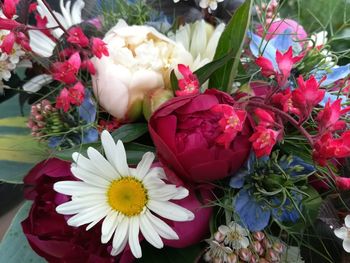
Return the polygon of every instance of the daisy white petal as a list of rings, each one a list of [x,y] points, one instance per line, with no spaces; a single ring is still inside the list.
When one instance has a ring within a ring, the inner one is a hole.
[[[105,217],[108,212],[109,208],[110,207],[97,205],[84,210],[83,210],[78,214],[75,215],[68,219],[67,223],[71,226],[75,226],[77,227],[91,222],[100,217],[101,214],[104,214]]]
[[[103,131],[101,134],[101,139],[105,154],[107,159],[115,169],[117,172],[118,170],[118,155],[115,154],[117,150],[113,137],[106,131]]]
[[[91,147],[89,147],[87,151],[87,153],[90,159],[95,166],[102,174],[106,175],[111,179],[117,179],[120,177],[119,175],[106,159],[95,149]]]
[[[125,149],[123,144],[122,141],[119,140],[117,143],[116,148],[116,155],[118,156],[116,164],[118,169],[118,172],[123,176],[127,176],[129,172],[129,168],[127,163],[127,159]]]
[[[155,230],[145,214],[140,217],[140,229],[143,235],[147,241],[155,247],[160,249],[161,248],[163,247],[163,243],[156,230]]]
[[[101,242],[103,243],[107,243],[111,238],[116,229],[120,216],[112,210],[107,215],[102,224],[102,233]]]
[[[148,204],[148,207],[154,212],[165,218],[172,220],[178,221],[180,222],[189,221],[193,220],[194,216],[194,214],[188,210],[180,206],[170,202],[164,202],[160,201],[150,200]]]
[[[76,164],[77,166],[94,174],[98,174],[100,173],[98,169],[94,166],[90,160],[81,154],[77,152],[76,152],[72,154],[72,158]],[[108,176],[107,178],[109,178]]]
[[[145,213],[149,220],[152,224],[154,228],[158,233],[160,236],[166,239],[172,240],[176,240],[179,239],[179,238],[176,232],[168,225],[162,220],[155,216],[151,213],[148,211]]]
[[[85,6],[85,5],[84,1],[80,0],[76,0],[72,7],[71,14],[71,19],[73,24],[80,24],[82,21],[82,10]]]
[[[62,194],[69,195],[77,194],[82,195],[86,195],[98,193],[103,193],[106,191],[102,188],[91,186],[83,182],[77,181],[61,181],[54,184],[54,190]]]
[[[37,30],[29,30],[28,32],[30,40],[29,44],[33,52],[42,57],[48,57],[52,56],[56,43],[43,33]]]
[[[84,200],[73,201],[67,202],[60,205],[56,207],[56,211],[61,214],[65,215],[69,215],[77,213],[82,210],[88,208],[92,206],[95,206],[101,203],[101,200],[96,199],[95,201],[87,201],[83,199]]]
[[[139,180],[143,180],[143,179],[146,175],[151,167],[152,164],[155,158],[154,154],[150,152],[148,152],[144,154],[141,161],[140,162],[137,166],[136,170],[137,172],[137,177]]]
[[[65,6],[63,0],[60,0],[60,6],[61,12],[65,20],[66,24],[66,28],[72,26],[73,24],[72,22],[70,13],[71,1],[67,1],[67,2]]]
[[[23,89],[24,91],[33,93],[37,92],[44,86],[52,82],[53,80],[51,76],[52,75],[45,74],[41,74],[31,79],[23,85]]]
[[[89,184],[102,187],[106,187],[111,183],[105,179],[87,171],[79,167],[76,167],[72,166],[71,169],[71,171],[75,177],[84,181]]]
[[[129,244],[131,251],[136,258],[141,258],[142,255],[141,248],[139,241],[139,217],[131,217],[130,220],[129,240]]]
[[[119,252],[115,254],[115,255],[119,254],[124,248],[127,242],[129,234],[128,235],[129,227],[129,219],[126,217],[124,217],[121,221],[116,230],[114,236],[112,245],[115,250]],[[121,249],[119,248],[124,247]],[[124,244],[124,246],[121,245]]]

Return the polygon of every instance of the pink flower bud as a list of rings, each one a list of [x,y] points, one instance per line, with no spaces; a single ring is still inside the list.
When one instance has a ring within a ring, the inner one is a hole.
[[[32,119],[29,119],[27,125],[27,127],[31,129],[35,124]]]
[[[280,259],[279,254],[275,251],[272,249],[268,249],[266,254],[266,258],[270,261],[274,262],[278,262]]]
[[[265,234],[262,232],[255,232],[253,235],[254,239],[258,241],[262,241],[265,237]]]
[[[267,249],[272,247],[272,246],[271,242],[267,239],[265,238],[262,242],[264,248]]]
[[[259,261],[259,263],[271,263],[269,261],[264,258],[260,258]]]
[[[40,128],[44,128],[46,124],[47,123],[41,121],[37,123],[37,126]]]
[[[227,256],[227,261],[226,259],[227,263],[237,263],[238,261],[239,260],[237,255],[233,253]]]
[[[37,104],[35,105],[36,109],[36,110],[40,111],[42,109],[42,105],[41,104]]]
[[[41,121],[44,119],[42,115],[38,114],[37,115],[36,114],[34,118],[36,119],[34,120]]]
[[[260,255],[262,254],[264,250],[260,242],[258,241],[254,241],[252,245],[253,250]]]
[[[39,127],[35,125],[31,128],[33,132],[37,132],[39,129]]]
[[[284,247],[285,246],[281,243],[276,243],[278,242],[274,243],[272,248],[278,253],[280,254],[283,253]]]
[[[252,257],[252,252],[247,248],[243,248],[239,250],[239,256],[241,259],[242,260],[246,262],[250,262],[250,261]]]

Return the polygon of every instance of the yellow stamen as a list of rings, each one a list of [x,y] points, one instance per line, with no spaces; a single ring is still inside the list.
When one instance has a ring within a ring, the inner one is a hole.
[[[148,200],[147,191],[144,187],[142,183],[136,179],[132,177],[126,177],[121,179],[113,181],[110,186],[107,193],[108,198],[108,202],[113,209],[127,216],[134,216],[140,214],[143,210],[146,205]]]

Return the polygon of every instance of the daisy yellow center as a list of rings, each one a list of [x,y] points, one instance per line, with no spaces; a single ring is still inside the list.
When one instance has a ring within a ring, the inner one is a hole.
[[[107,193],[109,205],[115,210],[127,216],[134,216],[140,214],[147,203],[148,200],[147,191],[141,182],[132,177],[123,178],[118,180],[113,181],[110,186]]]

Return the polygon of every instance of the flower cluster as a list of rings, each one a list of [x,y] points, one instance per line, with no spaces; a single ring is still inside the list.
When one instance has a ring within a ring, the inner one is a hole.
[[[59,8],[52,8],[46,0],[28,1],[5,0],[1,6],[0,25],[0,77],[14,92],[18,92],[21,105],[31,104],[28,126],[33,137],[45,146],[43,150],[50,159],[37,164],[24,179],[27,186],[26,197],[33,201],[29,216],[21,225],[32,249],[50,262],[131,262],[145,255],[157,256],[153,249],[162,249],[160,262],[168,261],[164,257],[186,247],[186,261],[204,260],[210,262],[303,262],[300,255],[309,255],[313,251],[329,261],[337,257],[323,244],[322,252],[318,243],[342,238],[345,250],[349,251],[349,218],[345,217],[345,226],[335,231],[320,231],[319,222],[332,221],[332,228],[339,225],[333,222],[349,214],[345,191],[350,189],[349,167],[348,160],[350,156],[349,87],[350,65],[338,65],[337,55],[342,54],[342,61],[347,60],[346,54],[332,52],[333,45],[327,45],[326,33],[306,32],[299,22],[279,16],[283,7],[276,1],[260,1],[256,14],[252,11],[253,1],[247,0],[239,5],[234,1],[205,0],[184,2],[168,1],[166,10],[157,10],[147,1],[96,1],[96,5],[86,2],[88,8],[96,8],[97,12],[84,11],[84,0],[59,0]],[[202,240],[207,240],[209,247],[199,255]],[[22,64],[30,68],[23,71],[15,70]],[[334,212],[324,220],[324,212]],[[224,20],[227,13],[231,20]]]
[[[256,232],[250,233],[235,222],[231,222],[228,226],[222,225],[218,228],[218,232],[215,233],[213,239],[207,241],[210,245],[205,254],[204,258],[206,262],[227,262],[231,263],[242,262],[252,262],[250,263],[259,262],[282,262],[281,257],[285,250],[284,246],[281,242],[275,241],[274,242],[262,232]]]

